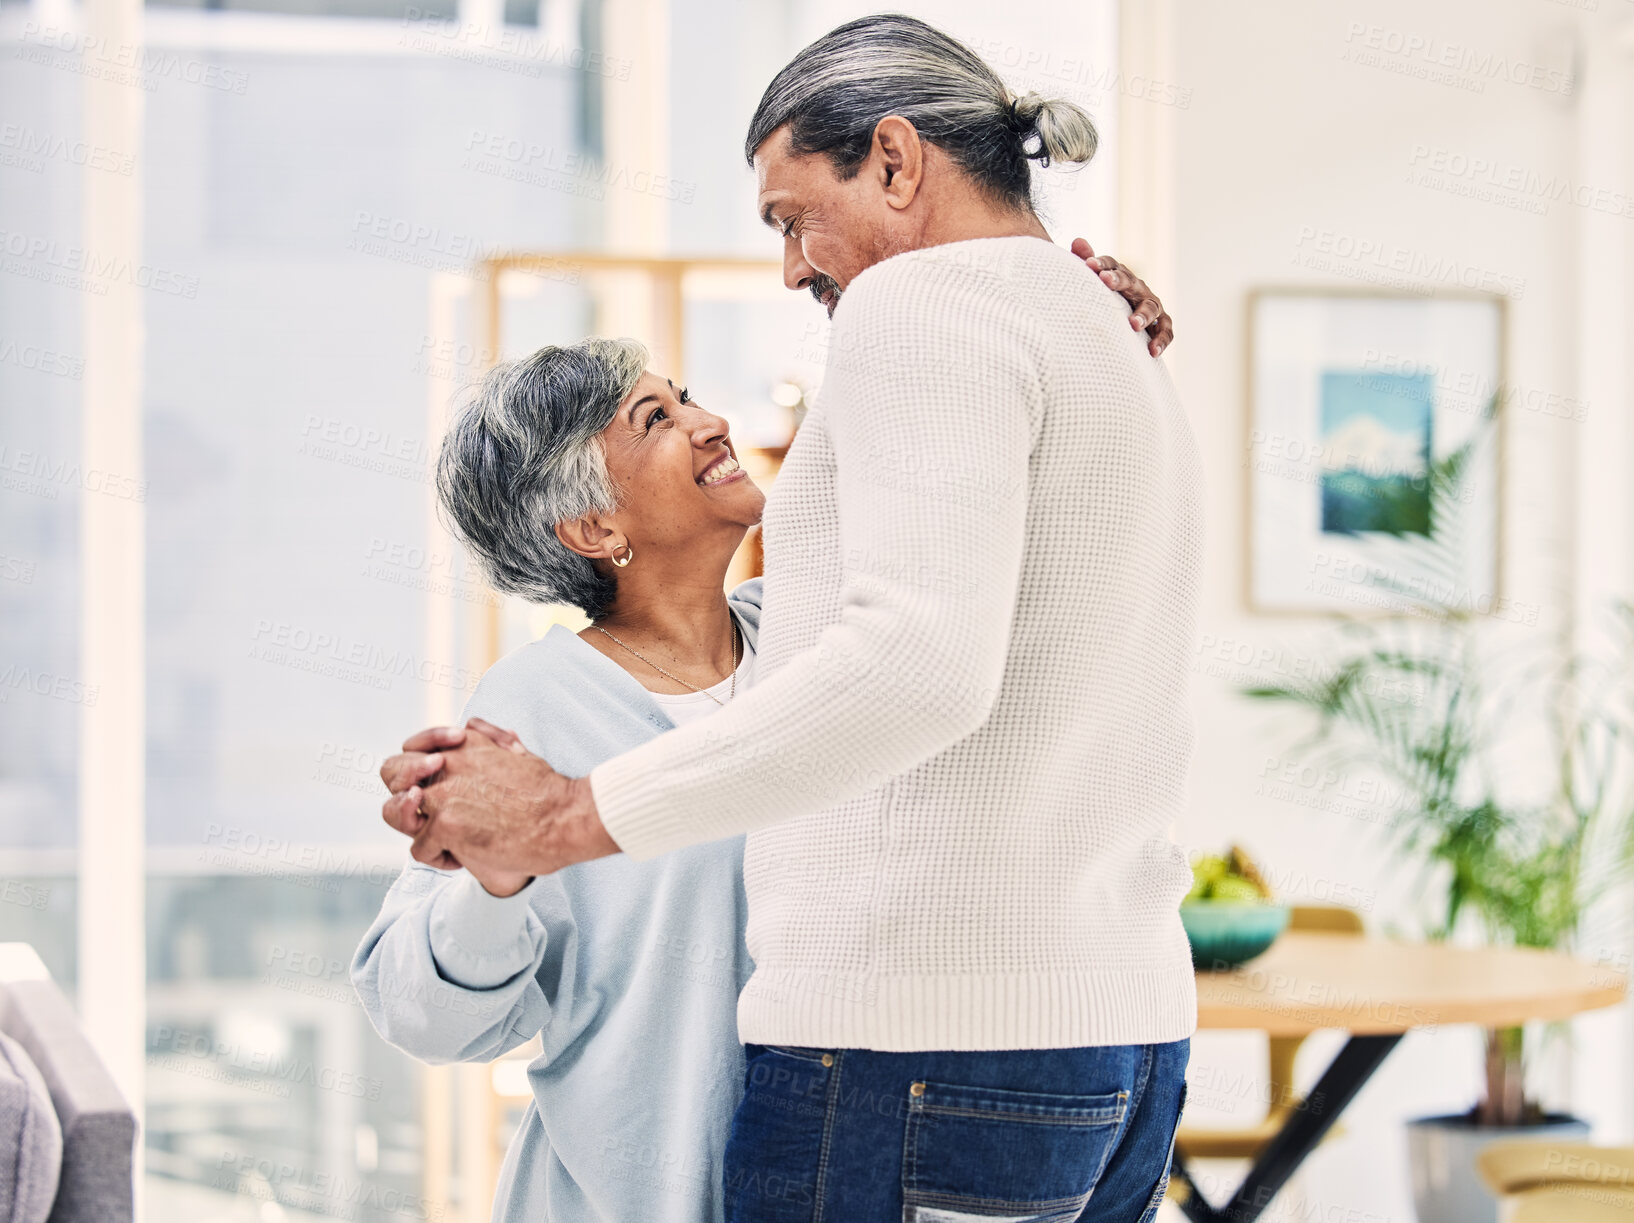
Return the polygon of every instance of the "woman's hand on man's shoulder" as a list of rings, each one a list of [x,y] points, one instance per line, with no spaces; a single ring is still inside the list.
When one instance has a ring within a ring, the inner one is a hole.
[[[1086,239],[1076,237],[1070,245],[1071,252],[1082,260],[1106,285],[1125,299],[1131,307],[1130,323],[1133,329],[1146,331],[1149,337],[1148,350],[1151,356],[1158,357],[1174,339],[1173,321],[1149,286],[1111,256],[1097,255]]]

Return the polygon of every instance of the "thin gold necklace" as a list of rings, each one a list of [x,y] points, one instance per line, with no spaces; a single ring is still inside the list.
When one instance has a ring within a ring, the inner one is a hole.
[[[680,684],[696,693],[701,693],[722,707],[726,704],[705,688],[700,688],[662,668],[628,645],[616,636],[598,625],[592,625],[599,631],[657,672],[672,681]],[[735,679],[740,660],[741,637],[734,621],[733,626],[733,663],[729,691],[728,702],[735,696]]]

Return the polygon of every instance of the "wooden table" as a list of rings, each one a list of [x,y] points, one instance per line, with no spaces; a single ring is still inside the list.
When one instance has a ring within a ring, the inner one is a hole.
[[[1582,1012],[1619,1003],[1626,996],[1627,980],[1622,973],[1555,953],[1519,948],[1471,948],[1299,931],[1286,933],[1262,956],[1234,971],[1198,973],[1199,1029],[1255,1029],[1273,1036],[1300,1036],[1321,1029],[1344,1029],[1350,1037],[1301,1106],[1293,1110],[1226,1205],[1216,1208],[1205,1199],[1177,1154],[1173,1171],[1191,1190],[1182,1210],[1195,1223],[1249,1223],[1263,1211],[1407,1031],[1460,1023],[1503,1028],[1535,1020],[1562,1020]]]

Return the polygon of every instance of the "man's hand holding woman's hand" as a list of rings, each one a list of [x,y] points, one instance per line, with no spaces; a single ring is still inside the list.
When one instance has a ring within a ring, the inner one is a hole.
[[[425,730],[405,741],[402,753],[385,761],[379,773],[391,794],[381,809],[385,823],[414,840],[411,852],[416,860],[445,871],[463,867],[494,896],[514,895],[534,877],[577,862],[619,851],[596,817],[587,779],[567,779],[527,751],[514,733],[475,717],[463,728],[442,727]]]

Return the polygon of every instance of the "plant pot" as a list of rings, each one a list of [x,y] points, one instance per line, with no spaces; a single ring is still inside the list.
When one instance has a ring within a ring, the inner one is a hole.
[[[1514,1141],[1579,1141],[1589,1136],[1589,1123],[1567,1115],[1551,1115],[1538,1125],[1509,1127],[1480,1126],[1467,1114],[1422,1118],[1408,1123],[1409,1164],[1416,1217],[1420,1223],[1498,1223],[1498,1203],[1479,1176],[1475,1160],[1480,1151],[1494,1143]]]

